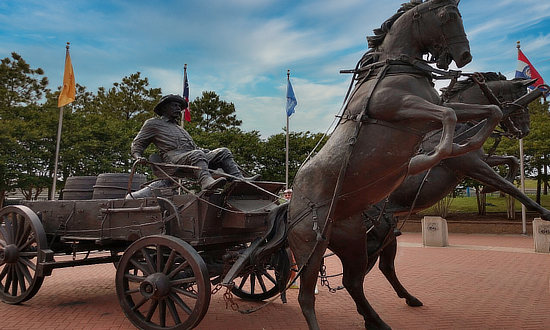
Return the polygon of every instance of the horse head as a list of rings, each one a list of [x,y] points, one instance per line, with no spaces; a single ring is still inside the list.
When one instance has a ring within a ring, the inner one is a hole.
[[[537,79],[520,79],[508,80],[503,74],[492,72],[484,72],[482,75],[488,87],[500,102],[504,104],[513,102],[527,93],[526,87],[534,83]],[[455,102],[475,104],[490,104],[491,102],[471,77],[457,82],[451,90],[442,89],[443,93],[447,96],[449,102]],[[500,126],[507,136],[517,138],[521,138],[527,135],[530,129],[530,120],[529,113],[524,106],[520,111],[516,111],[501,120]]]
[[[454,61],[459,68],[464,66],[472,60],[469,44],[463,25],[462,18],[458,8],[459,1],[455,0],[432,0],[421,3],[412,10],[413,29],[415,29],[418,39],[421,43],[423,53],[430,53],[438,68],[443,69],[448,69],[450,63]]]
[[[506,80],[498,84],[493,84],[488,82],[489,87],[502,103],[512,102],[518,99],[527,93],[527,87],[535,83],[537,79],[522,79]],[[528,135],[530,131],[530,116],[527,106],[521,107],[520,111],[516,111],[509,115],[506,119],[502,121],[500,126],[504,131],[506,135],[520,139]]]

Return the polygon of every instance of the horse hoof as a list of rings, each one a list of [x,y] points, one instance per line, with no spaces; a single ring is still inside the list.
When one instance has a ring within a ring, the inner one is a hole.
[[[406,299],[406,302],[408,306],[414,307],[418,307],[423,306],[423,303],[421,301],[414,297],[409,298],[411,299]]]

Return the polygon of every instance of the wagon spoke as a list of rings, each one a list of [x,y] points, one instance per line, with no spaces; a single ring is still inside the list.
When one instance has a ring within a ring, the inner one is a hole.
[[[25,278],[20,268],[20,264],[16,264],[14,268],[15,268],[16,273],[19,286],[21,289],[21,293],[22,293],[26,291]]]
[[[244,276],[241,281],[238,287],[240,289],[242,289],[246,282],[249,276],[248,274]]]
[[[155,272],[154,269],[155,269],[151,256],[145,247],[141,249],[142,254],[146,261],[147,265],[148,266],[150,270],[148,274],[154,273]]]
[[[30,268],[34,271],[36,271],[36,265],[28,259],[24,258],[19,258],[19,261],[24,264]]]
[[[180,297],[175,294],[171,293],[170,292],[170,296],[174,302],[175,301],[187,314],[191,315],[193,311],[192,310]]]
[[[11,244],[12,243],[9,238],[8,232],[6,231],[6,227],[3,223],[1,226],[0,224],[0,233],[5,240],[7,244]]]
[[[267,289],[264,282],[263,278],[261,274],[256,274],[256,276],[261,287],[263,292],[266,292],[267,290]]]
[[[136,267],[136,269],[140,270],[142,271],[144,275],[150,275],[150,273],[148,269],[147,270],[146,265],[132,258],[131,260],[130,258],[130,263]]]
[[[163,272],[166,275],[172,266],[176,256],[176,252],[175,250],[171,250],[169,257],[165,265]]]
[[[164,300],[161,300],[159,306],[159,316],[161,328],[166,326],[166,304]]]
[[[21,257],[32,259],[38,255],[38,252],[32,251],[28,251],[30,252],[20,252],[19,255]]]
[[[6,264],[5,266],[0,273],[0,283],[3,280],[6,275],[8,271],[9,265]]]
[[[156,272],[161,272],[162,270],[162,247],[158,244],[156,244],[156,265]],[[162,303],[161,304],[162,306]]]
[[[187,260],[186,260],[168,274],[168,278],[172,278],[173,277],[180,272],[185,268],[189,266],[189,264]]]
[[[7,246],[6,242],[4,240],[0,239],[0,246],[3,247]]]
[[[150,321],[152,317],[153,316],[158,304],[158,300],[153,300],[151,303],[150,308],[149,306],[148,312],[145,319],[146,319],[147,322],[151,322]]]
[[[27,240],[23,245],[19,247],[19,251],[22,251],[26,249],[32,244],[36,243],[36,237],[34,235],[34,233],[30,235],[29,236]]]
[[[32,276],[29,271],[27,267],[27,266],[20,262],[16,265],[19,267],[20,267],[22,273],[27,281],[27,282],[31,283],[32,281]]]
[[[123,292],[127,295],[129,295],[140,292],[139,286],[138,288],[127,290]]]
[[[7,273],[6,282],[4,286],[4,292],[7,293],[8,293],[9,287],[11,286],[12,278],[12,266],[11,264],[6,266],[7,270]]]
[[[16,269],[17,268],[12,265],[11,269],[12,277],[12,296],[17,296],[18,288],[18,281],[17,276]]]
[[[6,230],[8,236],[7,239],[8,242],[13,244],[16,241],[14,241],[13,222],[13,217],[14,213],[10,213],[11,217],[8,217],[5,222]]]
[[[254,273],[251,273],[250,276],[250,293],[252,293],[252,295],[255,291],[255,277],[256,277]]]
[[[194,277],[189,277],[187,278],[174,280],[170,281],[171,285],[174,286],[178,286],[182,284],[185,284],[192,283],[196,282],[196,278]]]
[[[23,234],[20,236],[18,241],[17,244],[18,247],[23,245],[25,242],[25,241],[29,236],[32,230],[32,228],[30,225],[30,224],[25,223]]]
[[[171,315],[176,325],[181,323],[181,321],[177,312],[175,305],[173,301],[169,296],[167,300],[166,298],[166,302]]]
[[[144,280],[145,280],[145,277],[129,274],[128,273],[123,276],[126,278],[130,281],[140,283]]]
[[[197,294],[192,292],[193,291],[188,291],[188,290],[177,287],[174,287],[171,289],[178,293],[183,295],[194,299],[198,299],[198,295]]]
[[[277,283],[276,279],[272,277],[270,273],[268,273],[264,268],[261,273],[270,280],[273,284],[277,284]]]
[[[142,297],[142,298],[138,303],[133,306],[132,310],[135,311],[136,311],[148,301],[149,299],[145,297]]]

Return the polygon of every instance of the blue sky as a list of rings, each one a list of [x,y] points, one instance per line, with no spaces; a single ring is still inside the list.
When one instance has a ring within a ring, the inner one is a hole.
[[[61,85],[66,42],[71,41],[71,56],[77,82],[95,93],[99,86],[110,87],[124,77],[138,71],[150,79],[150,87],[160,87],[164,93],[181,93],[183,65],[187,62],[191,100],[205,90],[214,91],[227,101],[235,104],[238,118],[243,121],[242,128],[247,131],[258,130],[263,137],[282,132],[286,124],[285,109],[286,71],[291,69],[291,79],[298,102],[295,114],[290,117],[291,131],[325,132],[339,109],[349,82],[349,76],[339,74],[339,70],[352,68],[367,49],[366,37],[397,10],[404,0],[236,0],[136,1],[30,0],[2,0],[0,4],[0,58],[9,57],[11,52],[18,52],[33,68],[42,67],[50,81],[51,90]],[[461,0],[460,7],[474,59],[463,71],[500,71],[512,79],[517,61],[516,40],[521,41],[523,51],[543,77],[550,82],[550,1],[530,0]]]

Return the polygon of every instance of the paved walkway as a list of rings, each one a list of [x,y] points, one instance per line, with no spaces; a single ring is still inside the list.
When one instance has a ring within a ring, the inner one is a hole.
[[[406,289],[423,302],[424,306],[416,308],[408,307],[403,300],[397,297],[388,283],[376,268],[366,278],[364,286],[371,304],[384,320],[395,329],[550,329],[550,254],[533,253],[533,242],[531,237],[508,235],[449,234],[450,246],[445,248],[429,248],[421,246],[421,233],[406,233],[399,238],[400,245],[396,262],[397,273]],[[52,276],[46,278],[42,287],[35,297],[21,305],[15,306],[0,303],[0,329],[133,329],[132,325],[124,316],[118,304],[114,286],[115,270],[111,264],[53,270]],[[221,292],[213,296],[208,312],[198,329],[308,329],[297,302],[297,290],[288,290],[288,304],[282,304],[280,300],[253,314],[245,315],[226,309]],[[345,290],[331,294],[323,287],[319,287],[320,292],[317,296],[316,309],[322,329],[363,329],[362,319],[357,313],[353,302]],[[330,257],[327,263],[328,273],[336,273],[341,271],[337,257]],[[236,299],[241,309],[259,305]],[[333,285],[340,285],[340,279],[336,278],[331,281]]]

